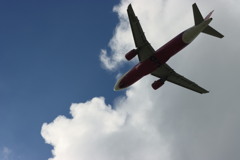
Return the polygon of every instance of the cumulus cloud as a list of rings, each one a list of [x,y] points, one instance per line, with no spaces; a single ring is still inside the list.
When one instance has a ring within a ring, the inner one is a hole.
[[[142,120],[143,113],[137,116],[122,110],[112,110],[110,106],[105,104],[103,97],[97,97],[85,103],[73,104],[70,109],[72,117],[71,119],[61,116],[57,117],[52,123],[48,124],[45,123],[42,128],[42,136],[45,138],[46,142],[54,146],[53,152],[54,156],[53,160],[67,159],[71,160],[88,159],[92,160],[97,159],[111,160],[113,159],[120,160],[129,158],[134,160],[141,159],[147,159],[151,158],[154,159],[168,156],[167,148],[164,144],[163,140],[160,139],[158,131],[151,127],[151,125],[146,125],[144,120]]]
[[[172,84],[167,83],[157,91],[152,90],[150,85],[156,78],[149,76],[145,77],[128,89],[123,97],[118,97],[112,107],[106,104],[103,97],[96,97],[84,103],[74,104],[70,107],[71,118],[59,115],[51,124],[44,123],[41,133],[46,142],[54,147],[52,160],[66,159],[70,160],[81,159],[87,160],[102,159],[137,159],[141,160],[152,159],[178,160],[199,159],[224,160],[228,159],[239,160],[240,156],[239,150],[240,146],[240,129],[239,86],[240,77],[239,72],[240,47],[238,44],[240,24],[238,20],[240,2],[232,0],[227,3],[223,0],[214,3],[206,0],[197,2],[203,16],[215,8],[211,26],[226,35],[222,40],[202,34],[193,43],[170,60],[169,64],[177,71],[202,86],[210,90],[209,94],[201,95]],[[182,1],[146,0],[132,0],[131,2],[145,32],[146,36],[151,44],[156,49],[174,36],[194,23],[192,13],[191,6],[195,1],[187,0]],[[125,62],[123,54],[132,49],[134,45],[127,18],[126,10],[129,0],[122,0],[119,5],[115,6],[114,10],[119,16],[119,23],[115,29],[115,33],[109,43],[110,51],[102,50],[100,57],[103,64],[109,70],[116,69]]]

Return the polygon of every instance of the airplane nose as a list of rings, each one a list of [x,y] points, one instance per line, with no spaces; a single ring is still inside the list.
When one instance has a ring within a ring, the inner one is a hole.
[[[120,90],[120,89],[117,84],[114,86],[114,91],[116,91]]]
[[[119,81],[117,81],[114,87],[114,91],[116,91],[120,90],[119,83]]]
[[[119,82],[118,80],[114,87],[114,91],[116,91],[120,90],[124,88],[123,85],[123,83],[121,81],[120,79]]]
[[[114,91],[122,90],[122,89],[126,88],[126,83],[124,79],[124,78],[126,74],[126,72],[124,75],[119,78],[114,87]]]

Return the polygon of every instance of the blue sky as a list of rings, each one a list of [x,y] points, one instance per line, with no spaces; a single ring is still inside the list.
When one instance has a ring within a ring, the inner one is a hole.
[[[94,96],[105,96],[110,103],[116,95],[112,88],[115,82],[115,76],[111,72],[107,72],[101,68],[99,60],[100,49],[107,47],[108,42],[112,35],[114,27],[117,23],[117,15],[112,12],[113,5],[118,1],[110,1],[102,2],[95,0],[72,1],[54,0],[49,1],[45,0],[29,0],[17,1],[18,0],[9,1],[5,0],[0,2],[0,62],[0,147],[1,151],[5,147],[9,148],[11,152],[9,158],[17,160],[41,160],[50,157],[51,145],[46,145],[40,134],[41,127],[44,122],[49,122],[54,119],[57,115],[68,115],[71,103],[76,102],[85,101]]]

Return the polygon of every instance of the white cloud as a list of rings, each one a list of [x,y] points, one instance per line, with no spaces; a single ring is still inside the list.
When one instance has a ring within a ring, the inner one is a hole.
[[[54,146],[53,154],[56,156],[52,160],[68,159],[70,160],[89,159],[93,160],[98,159],[110,160],[115,159],[119,160],[126,159],[149,159],[149,157],[155,158],[168,157],[167,147],[158,135],[160,134],[150,125],[144,124],[146,123],[141,117],[145,115],[143,113],[137,116],[122,110],[112,110],[110,105],[105,105],[104,98],[100,97],[98,98],[94,98],[86,103],[74,104],[71,107],[71,115],[74,116],[70,119],[63,116],[59,116],[52,123],[43,125],[42,130],[42,136],[45,138],[46,142]]]
[[[202,34],[189,46],[169,61],[170,65],[178,72],[210,90],[210,94],[200,95],[172,84],[167,83],[157,91],[152,90],[150,85],[156,78],[149,76],[142,79],[127,90],[125,96],[117,98],[112,110],[110,105],[105,104],[103,97],[97,97],[85,103],[73,104],[70,109],[72,119],[61,116],[57,117],[52,123],[45,123],[42,128],[42,135],[47,143],[53,145],[53,160],[66,159],[70,160],[119,159],[136,159],[143,160],[147,159],[184,160],[188,159],[239,160],[240,156],[239,150],[240,146],[240,129],[239,86],[240,77],[239,72],[240,47],[238,44],[240,24],[238,20],[240,2],[232,0],[227,3],[223,0],[214,3],[206,0],[202,0],[197,3],[204,16],[213,9],[215,9],[211,25],[225,35],[224,39],[219,39]],[[156,49],[175,35],[193,24],[191,5],[196,1],[186,0],[182,1],[144,0],[132,0],[133,7],[140,21],[148,39]],[[103,49],[101,59],[106,68],[111,70],[118,68],[119,64],[124,63],[124,54],[134,47],[133,41],[126,15],[126,8],[130,1],[123,0],[114,10],[119,14],[120,21],[115,33],[109,44],[111,51],[110,57]]]
[[[116,69],[117,61],[116,60],[112,60],[112,58],[108,57],[107,52],[105,49],[102,49],[100,55],[100,60],[102,63],[104,68],[109,69],[107,70],[112,70]]]

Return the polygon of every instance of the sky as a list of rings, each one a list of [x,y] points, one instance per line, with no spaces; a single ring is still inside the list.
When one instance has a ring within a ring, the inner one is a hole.
[[[104,96],[110,104],[115,96],[120,93],[114,93],[112,87],[115,82],[114,73],[106,72],[101,66],[99,59],[99,55],[101,48],[106,46],[113,33],[113,29],[117,23],[117,14],[113,13],[112,9],[116,2],[111,0],[106,3],[100,3],[97,1],[65,1],[53,0],[49,1],[39,0],[8,1],[2,0],[0,3],[0,47],[0,137],[0,160],[45,160],[51,157],[51,146],[46,144],[41,134],[41,127],[44,122],[50,122],[59,115],[64,115],[69,116],[69,106],[73,103],[78,103],[92,98],[96,96]],[[6,155],[7,158],[2,158]]]
[[[135,160],[160,159],[173,160],[200,159],[223,160],[227,159],[240,160],[240,141],[239,136],[240,132],[239,86],[240,77],[238,73],[240,55],[239,54],[240,47],[238,43],[240,23],[238,20],[240,12],[238,7],[240,2],[231,0],[227,3],[223,0],[212,2],[205,0],[198,1],[186,0],[181,1],[168,0],[126,0],[101,2],[93,0],[89,1],[25,1],[0,1],[1,10],[0,19],[2,23],[0,31],[1,35],[0,60],[0,159],[7,160],[22,160],[39,159],[60,160],[64,159],[73,160],[108,160],[115,159],[120,160],[131,159]],[[140,21],[147,38],[155,50],[176,35],[194,24],[191,5],[196,2],[204,17],[214,8],[213,19],[210,25],[226,36],[221,39],[202,34],[191,44],[178,54],[170,59],[168,63],[176,71],[207,89],[210,93],[201,95],[172,84],[167,83],[155,92],[150,85],[155,81],[156,77],[146,76],[126,90],[118,92],[112,91],[116,78],[137,63],[137,58],[128,63],[124,58],[124,54],[135,47],[127,17],[127,4],[132,3],[133,8]]]

